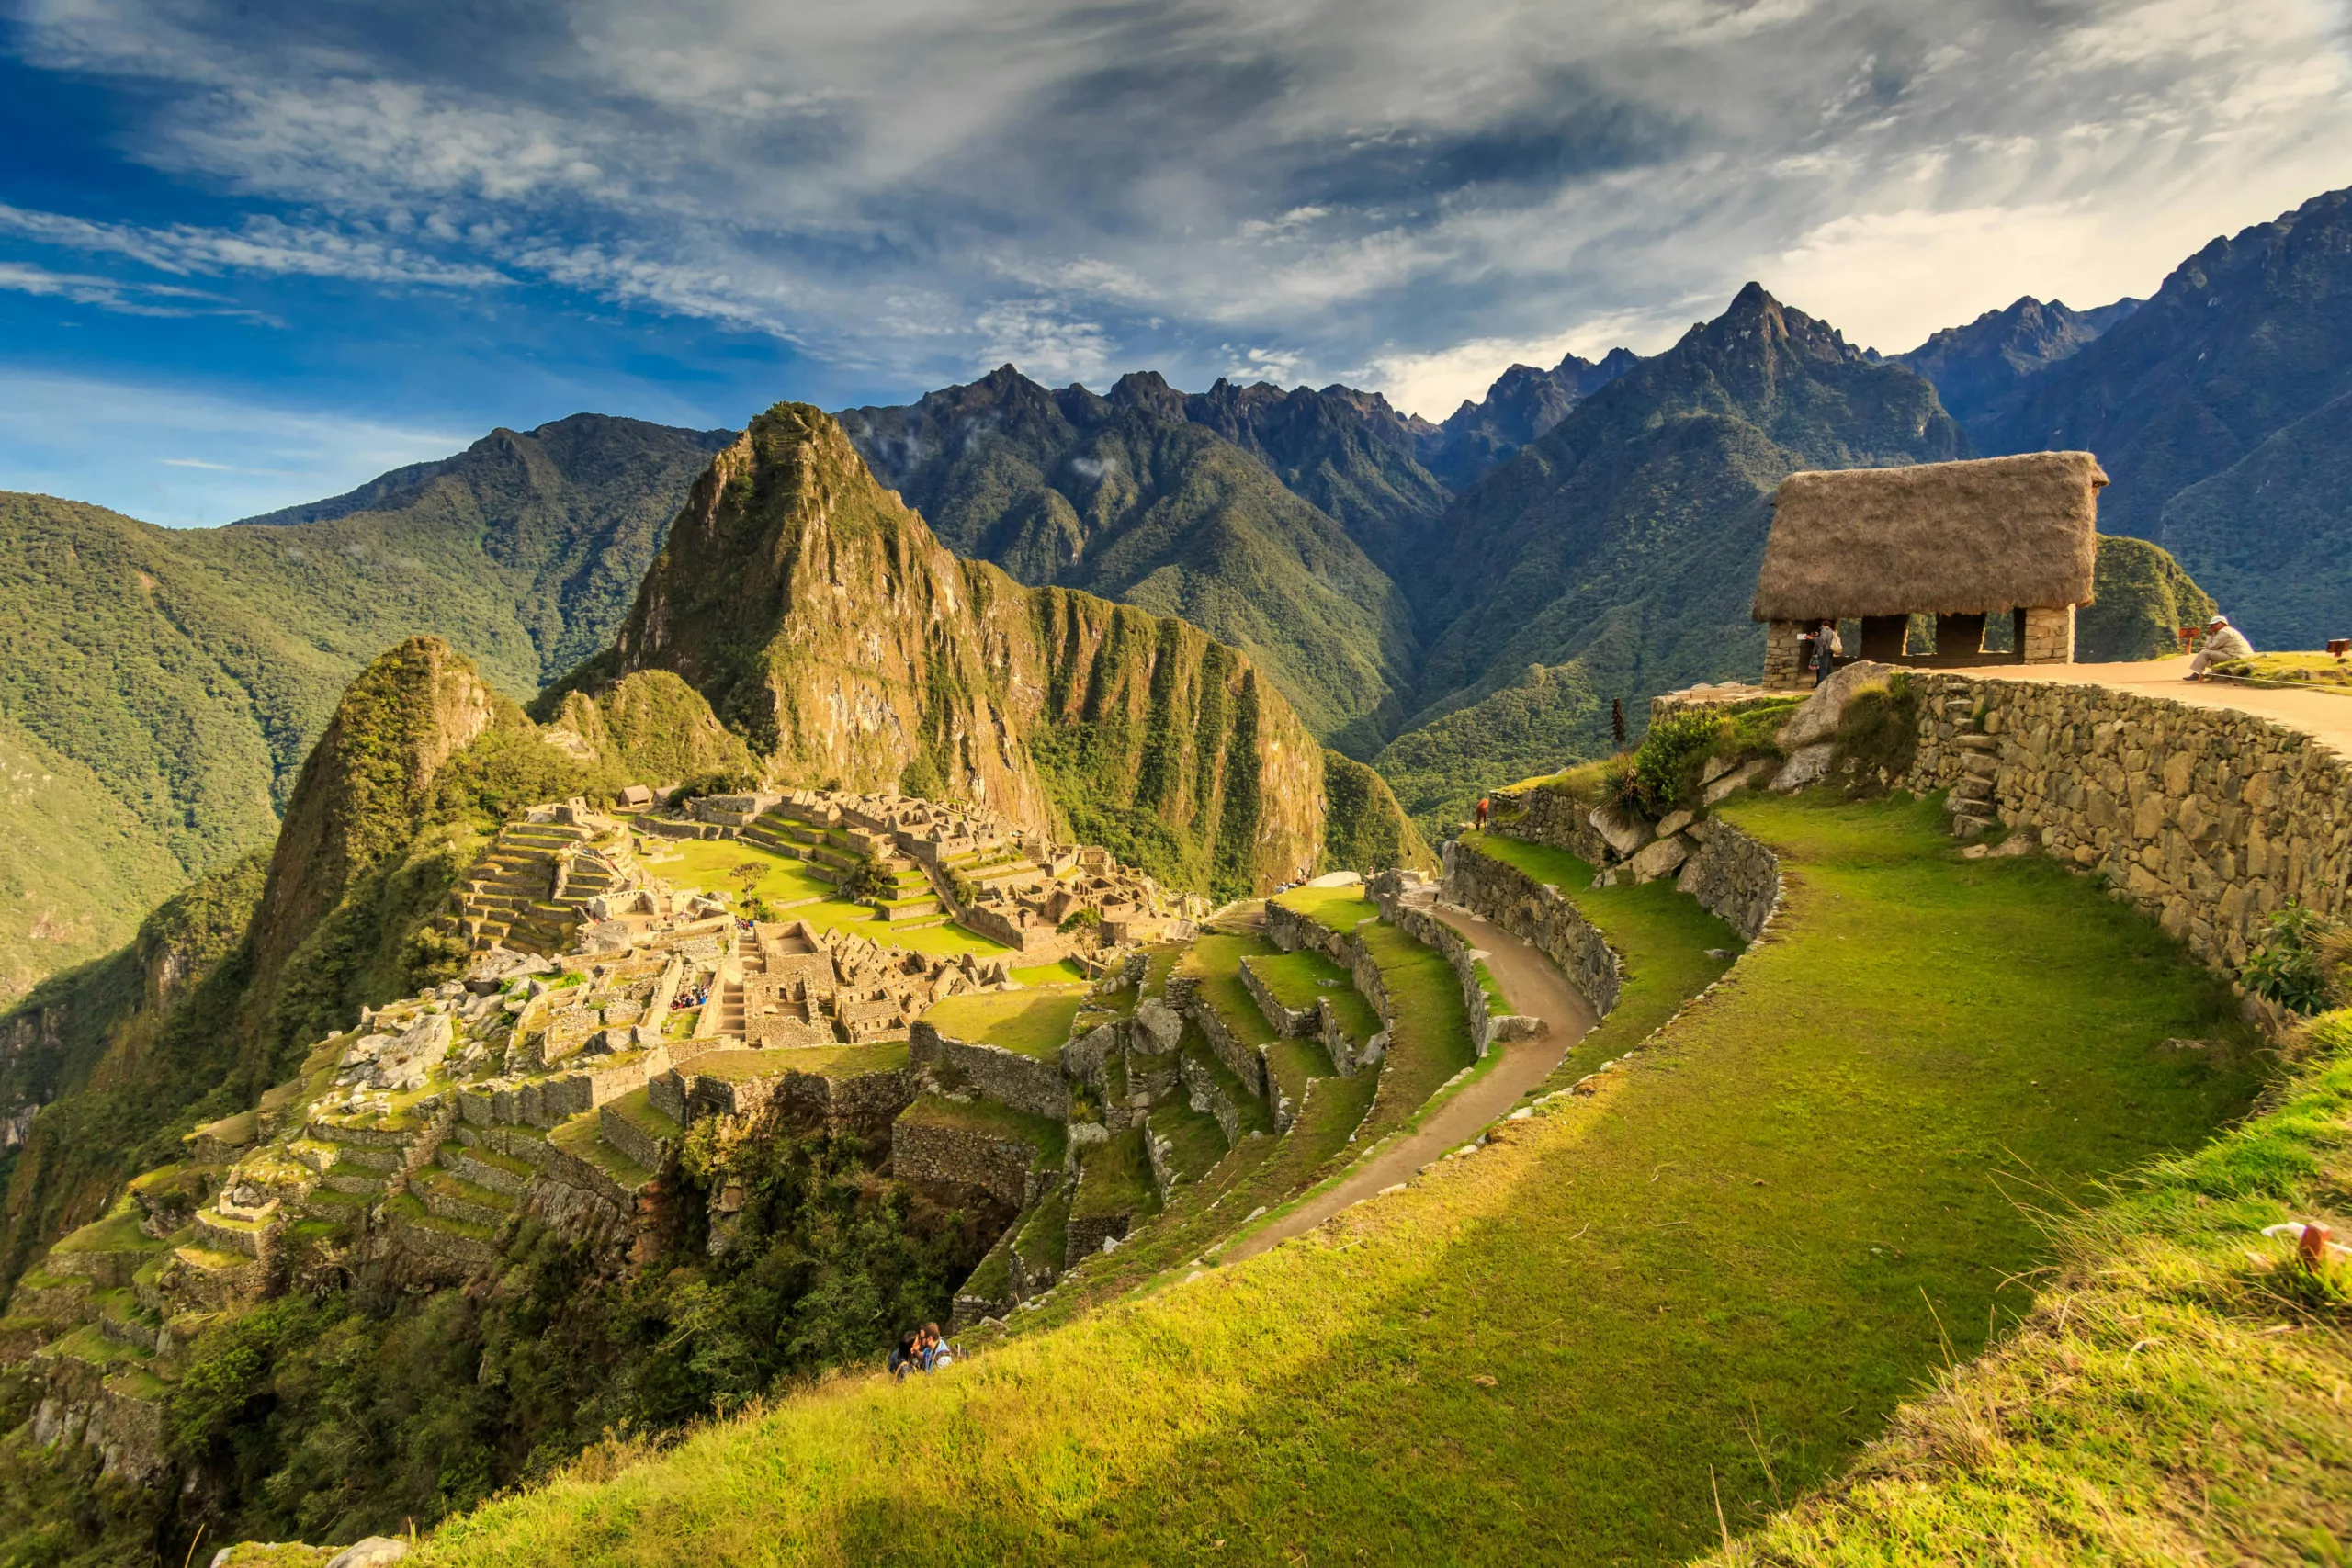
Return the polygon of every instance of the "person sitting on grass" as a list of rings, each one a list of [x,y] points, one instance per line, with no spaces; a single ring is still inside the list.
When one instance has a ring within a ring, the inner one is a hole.
[[[2203,647],[2193,658],[2190,671],[2183,679],[2193,682],[2204,679],[2207,670],[2216,664],[2251,657],[2254,651],[2247,638],[2222,615],[2217,613],[2207,625]]]
[[[925,1323],[919,1341],[922,1370],[933,1372],[953,1363],[953,1356],[935,1323]]]
[[[903,1382],[910,1372],[922,1369],[920,1355],[922,1337],[920,1332],[909,1332],[902,1335],[888,1359],[888,1371],[896,1380]]]

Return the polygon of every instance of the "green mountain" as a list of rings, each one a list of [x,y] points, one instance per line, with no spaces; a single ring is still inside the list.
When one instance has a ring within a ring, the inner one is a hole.
[[[2259,647],[2314,647],[2330,636],[2352,635],[2352,574],[2340,544],[2352,519],[2352,488],[2345,484],[2343,400],[2352,392],[2352,189],[2322,195],[2276,220],[2214,241],[2175,269],[2150,300],[2089,344],[2030,378],[2013,411],[1973,433],[1988,452],[2077,446],[2096,452],[2113,482],[2101,495],[2102,527],[2158,541],[2211,589]]]
[[[1925,380],[1903,367],[1871,361],[1825,323],[1783,305],[1751,283],[1722,315],[1600,389],[1460,499],[1437,527],[1445,543],[1411,581],[1426,644],[1412,726],[1374,761],[1419,820],[1442,820],[1485,788],[1608,748],[1610,698],[1623,697],[1637,720],[1645,696],[1694,681],[1752,673],[1760,660],[1761,635],[1747,610],[1779,479],[1797,468],[1933,461],[1964,455],[1965,439]]]
[[[2133,312],[2142,302],[2130,297],[2087,311],[2076,311],[2058,301],[2041,301],[2027,296],[2001,310],[1988,310],[1965,326],[1940,330],[1918,348],[1894,357],[1933,382],[1947,410],[1973,434],[1984,431],[2013,412],[2033,378],[2051,366],[2067,358]]]
[[[1550,371],[1517,363],[1507,368],[1478,404],[1466,400],[1421,443],[1422,456],[1433,473],[1455,491],[1463,491],[1557,424],[1577,402],[1632,368],[1639,359],[1621,346],[1593,363],[1570,353]]]
[[[1006,366],[978,383],[935,391],[910,407],[847,410],[840,423],[876,476],[930,520],[942,541],[961,555],[999,564],[1025,584],[1069,586],[1183,619],[1252,656],[1317,736],[1367,752],[1396,717],[1396,694],[1408,678],[1413,649],[1403,596],[1336,517],[1289,489],[1260,458],[1176,411],[1182,399],[1156,376],[1125,378],[1105,399],[1076,386],[1051,392]],[[1434,483],[1419,474],[1412,494],[1380,489],[1383,472],[1362,445],[1309,465],[1325,496],[1375,515],[1391,501],[1409,517],[1433,515]]]
[[[458,457],[396,472],[338,500],[220,529],[163,530],[96,507],[35,495],[0,493],[0,1002],[50,973],[119,945],[145,912],[191,878],[268,840],[301,762],[353,674],[382,649],[418,632],[444,635],[473,654],[494,686],[526,696],[608,639],[688,484],[728,436],[582,415],[524,434],[498,430]]]
[[[1182,621],[1060,588],[1024,586],[996,566],[954,556],[897,493],[884,490],[836,421],[803,405],[781,404],[757,419],[696,483],[611,649],[539,699],[545,716],[572,690],[600,694],[633,671],[671,671],[694,687],[778,778],[855,789],[888,787],[980,801],[1026,824],[1103,846],[1170,882],[1231,897],[1287,880],[1328,857],[1385,843],[1405,860],[1424,853],[1379,782],[1328,758],[1291,705],[1248,658]],[[1214,436],[1114,421],[1119,431],[1087,450],[1128,458]],[[1012,472],[1013,448],[984,442],[973,460]],[[1045,418],[1045,406],[1009,388],[1020,417]],[[985,516],[969,506],[947,516],[966,532]],[[1238,521],[1213,536],[1250,538]]]
[[[5,1156],[6,1223],[0,1233],[0,1279],[12,1279],[32,1248],[99,1214],[129,1175],[178,1156],[178,1138],[196,1125],[249,1109],[263,1088],[283,1079],[311,1043],[374,1006],[455,974],[464,954],[435,927],[458,876],[504,819],[526,803],[614,788],[667,767],[687,776],[745,764],[749,757],[683,682],[659,672],[631,676],[594,702],[574,694],[543,729],[439,637],[410,638],[367,664],[340,697],[300,772],[274,848],[240,856],[163,903],[118,952],[49,977],[0,1016],[0,1122],[14,1133]]]

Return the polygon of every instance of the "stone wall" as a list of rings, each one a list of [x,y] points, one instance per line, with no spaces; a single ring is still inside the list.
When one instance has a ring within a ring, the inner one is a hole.
[[[1969,795],[2001,824],[2030,835],[2044,852],[2105,878],[2119,895],[2153,915],[2206,963],[2231,974],[2242,969],[2267,916],[2292,900],[2334,919],[2352,913],[2352,764],[2306,736],[2255,716],[2075,684],[1990,680],[1938,672],[1916,677],[1922,694],[1919,744],[1908,784],[1917,793],[1951,787],[1960,815],[1971,816]]]
[[[1539,785],[1497,796],[1492,830],[1510,837],[1563,850],[1598,867],[1617,857],[1607,840],[1590,820],[1591,807],[1557,791]]]
[[[1449,901],[1466,908],[1544,953],[1603,1018],[1616,1006],[1624,978],[1619,956],[1556,886],[1539,883],[1523,872],[1457,841],[1445,846],[1442,895]]]
[[[1328,1008],[1318,1007],[1323,1015],[1318,1021],[1319,1035],[1341,1076],[1351,1076],[1375,1065],[1385,1053],[1394,1015],[1376,962],[1353,932],[1337,932],[1270,899],[1265,903],[1267,938],[1284,952],[1314,951],[1348,970],[1354,988],[1373,1006],[1383,1030],[1367,1043],[1350,1040]]]
[[[1721,819],[1701,819],[1686,829],[1698,846],[1683,865],[1677,886],[1732,926],[1746,942],[1753,942],[1760,935],[1777,905],[1781,891],[1778,857],[1758,842]]]
[[[1440,888],[1412,872],[1389,872],[1373,879],[1374,895],[1387,922],[1444,956],[1455,973],[1464,996],[1476,1055],[1482,1060],[1498,1042],[1533,1036],[1543,1031],[1543,1021],[1532,1017],[1494,1011],[1476,971],[1487,953],[1434,914]]]
[[[892,1175],[913,1184],[980,1190],[1017,1212],[1035,1201],[1057,1174],[1036,1170],[1039,1151],[1024,1141],[973,1129],[901,1119],[892,1125]]]
[[[964,1041],[941,1034],[933,1025],[919,1020],[910,1027],[909,1066],[918,1071],[939,1065],[960,1074],[972,1089],[1012,1109],[1066,1122],[1069,1111],[1069,1092],[1058,1057],[1048,1059],[1031,1057],[985,1043]]]

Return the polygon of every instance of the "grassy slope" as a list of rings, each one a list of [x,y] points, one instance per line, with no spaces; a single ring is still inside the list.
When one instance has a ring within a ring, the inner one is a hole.
[[[1690,998],[1729,969],[1732,960],[1707,957],[1708,950],[1737,952],[1743,944],[1731,928],[1665,881],[1596,889],[1589,887],[1595,868],[1566,852],[1492,834],[1471,834],[1461,840],[1465,852],[1487,854],[1568,894],[1620,954],[1625,972],[1617,1004],[1606,1019],[1570,1049],[1558,1067],[1529,1094],[1532,1099],[1575,1081],[1603,1061],[1612,1060],[1645,1039]]]
[[[2155,1164],[2104,1209],[2064,1215],[2055,1226],[2060,1269],[2020,1332],[1986,1359],[1939,1377],[1935,1393],[1910,1404],[1846,1480],[1781,1517],[1717,1561],[1732,1563],[1933,1563],[1962,1561],[2180,1562],[2208,1561],[2341,1562],[2352,1533],[2352,1428],[2342,1400],[2352,1268],[2305,1270],[2260,1229],[2295,1218],[2345,1227],[2344,1196],[2352,1185],[2352,1015],[2336,1013],[2312,1030],[2312,1059],[2274,1096],[2267,1113],[2189,1156]]]
[[[2197,1143],[2252,1091],[2243,1066],[2156,1046],[2173,1035],[2239,1039],[2226,994],[2143,919],[2039,861],[1956,862],[1926,807],[1766,802],[1736,808],[1743,824],[1788,851],[1795,886],[1783,927],[1725,987],[1600,1088],[1296,1245],[1005,1348],[916,1390],[848,1380],[705,1433],[650,1463],[591,1471],[446,1528],[429,1560],[513,1563],[792,1558],[822,1562],[1162,1561],[1214,1549],[1237,1561],[1535,1557],[1583,1561],[1683,1555],[1716,1539],[1710,1476],[1739,1525],[1839,1468],[1945,1354],[1938,1324],[1963,1355],[2026,1293],[2012,1279],[2049,1256],[2043,1235],[2011,1201],[2028,1167],[2052,1193],[2086,1197],[2094,1176]]]
[[[665,846],[646,861],[650,872],[681,887],[697,887],[730,900],[741,897],[746,885],[736,874],[738,866],[759,866],[760,876],[750,885],[750,896],[769,902],[781,920],[804,920],[822,930],[845,930],[874,942],[920,952],[955,956],[968,953],[983,958],[1007,954],[1014,950],[954,923],[893,929],[873,907],[835,897],[835,886],[809,874],[806,863],[741,841],[686,840]]]
[[[1088,994],[1083,986],[1051,989],[978,993],[948,998],[927,1010],[922,1017],[944,1034],[957,1039],[985,1042],[1024,1055],[1051,1060],[1069,1038],[1071,1024]]]

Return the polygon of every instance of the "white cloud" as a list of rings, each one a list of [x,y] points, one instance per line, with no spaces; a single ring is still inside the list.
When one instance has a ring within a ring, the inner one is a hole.
[[[31,64],[141,80],[139,155],[277,212],[223,229],[109,224],[0,209],[0,233],[190,275],[329,276],[394,286],[481,287],[538,277],[610,302],[782,336],[808,355],[917,388],[1008,357],[1052,378],[1155,363],[1188,385],[1244,365],[1318,378],[1355,367],[1435,415],[1515,358],[1550,363],[1566,345],[1655,347],[1754,276],[1860,340],[1894,348],[2025,291],[2082,303],[2146,290],[2193,247],[2352,177],[2352,90],[2342,0],[2075,0],[2058,11],[1994,0],[1464,0],[1441,7],[1408,0],[1175,0],[1145,8],[1013,0],[978,8],[929,0],[778,6],[762,0],[585,1],[549,12],[470,12],[427,29],[377,6],[198,7],[170,0],[25,0],[19,42]]]
[[[242,316],[259,321],[266,319],[206,291],[178,287],[120,280],[98,276],[61,273],[31,264],[0,262],[0,290],[59,299],[122,314],[159,317],[183,317],[200,314]]]

